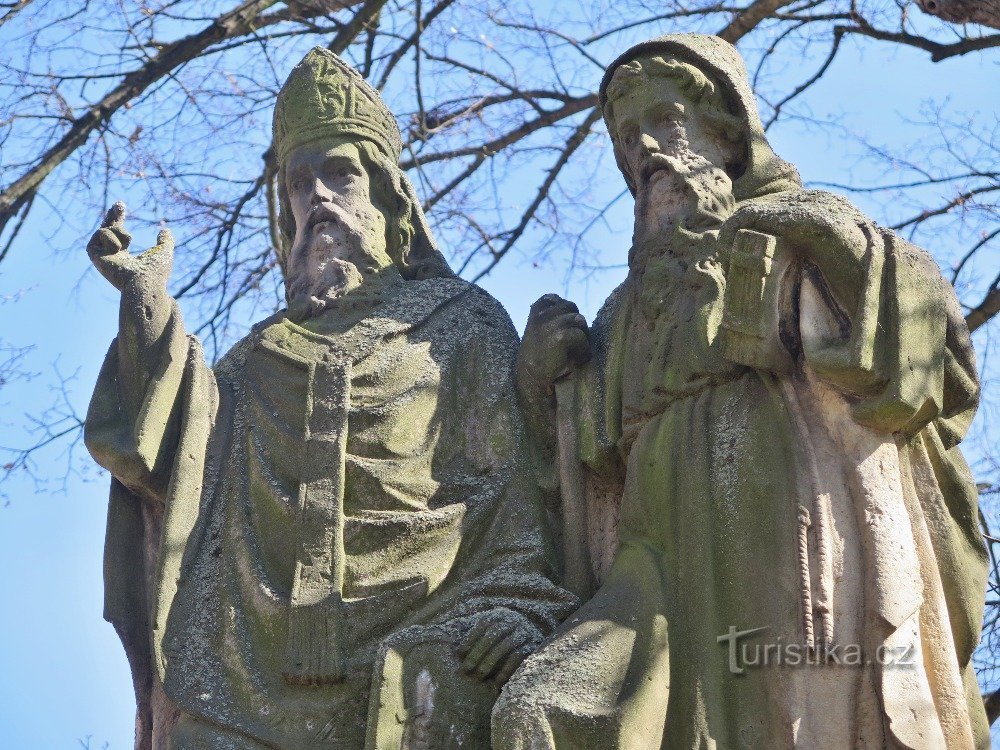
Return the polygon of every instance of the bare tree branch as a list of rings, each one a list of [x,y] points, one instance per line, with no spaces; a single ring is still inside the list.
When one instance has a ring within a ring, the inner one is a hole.
[[[31,192],[24,201],[20,209],[20,216],[18,220],[3,246],[0,250],[0,263],[6,258],[10,250],[23,228],[31,209],[31,206],[37,194],[36,190]]]
[[[387,0],[364,0],[362,6],[351,20],[341,29],[328,46],[330,50],[338,54],[343,53],[352,42],[362,33],[371,28],[383,7],[387,4]]]
[[[504,244],[497,250],[493,252],[493,257],[489,265],[478,273],[473,280],[478,281],[490,273],[522,235],[542,204],[548,197],[557,177],[574,153],[586,139],[595,123],[600,120],[602,114],[600,108],[596,107],[567,141],[566,145],[556,162],[548,171],[546,177],[532,201],[524,212],[519,223],[504,239]]]
[[[1000,288],[997,287],[1000,282],[1000,277],[993,282],[990,290],[980,304],[969,313],[966,317],[966,322],[970,331],[975,331],[985,324],[1000,312]]]
[[[220,41],[245,35],[269,22],[261,13],[275,4],[278,0],[246,0],[237,7],[215,20],[200,32],[165,46],[142,67],[126,74],[121,83],[73,122],[70,128],[55,145],[48,149],[34,165],[0,193],[0,232],[25,204],[32,193],[53,170],[88,140],[91,134],[105,125],[119,109],[176,69]],[[368,0],[366,7],[375,3]]]
[[[741,11],[724,27],[716,34],[723,39],[734,44],[780,8],[793,4],[794,0],[756,0]]]
[[[440,0],[424,17],[412,34],[392,54],[383,69],[381,77],[376,85],[377,89],[383,89],[396,66],[405,55],[417,42],[422,31],[427,27],[443,12],[456,1],[454,0]]]
[[[976,196],[1000,191],[1000,184],[990,184],[967,190],[962,192],[942,205],[932,209],[925,209],[915,216],[909,218],[892,225],[892,230],[900,230],[917,223],[922,222],[932,217],[942,215],[957,207],[962,206]]]
[[[956,284],[962,270],[965,266],[979,250],[995,238],[1000,235],[1000,225],[996,229],[988,233],[984,233],[984,236],[972,246],[968,252],[963,256],[953,269],[951,283]]]
[[[773,106],[773,111],[771,116],[764,125],[766,131],[776,122],[784,106],[807,90],[825,74],[837,55],[843,35],[835,32],[830,52],[815,74],[798,86],[786,96]]]
[[[12,2],[0,4],[0,7],[6,10],[0,17],[0,26],[12,20],[18,13],[29,5],[34,0],[15,0]]]
[[[968,37],[949,44],[942,43],[903,31],[893,32],[877,29],[858,15],[854,15],[856,25],[835,27],[835,33],[844,34],[856,34],[879,40],[898,43],[924,50],[930,53],[932,62],[939,62],[946,59],[1000,46],[1000,34],[981,37]]]
[[[407,170],[434,162],[481,154],[488,155],[495,154],[532,134],[564,119],[596,105],[598,100],[595,94],[567,101],[562,107],[544,112],[542,116],[530,121],[489,142],[476,146],[463,147],[448,151],[416,156],[410,160],[402,161],[400,165],[402,169]]]

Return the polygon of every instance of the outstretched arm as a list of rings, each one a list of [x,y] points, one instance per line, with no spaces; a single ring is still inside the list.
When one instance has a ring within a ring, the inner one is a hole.
[[[154,247],[135,257],[127,251],[131,238],[124,226],[124,203],[114,204],[87,246],[88,256],[101,273],[121,294],[119,335],[109,349],[87,412],[85,442],[94,459],[114,476],[109,505],[104,567],[105,587],[104,617],[114,625],[125,646],[133,673],[137,702],[137,742],[148,744],[152,725],[160,720],[161,711],[151,697],[154,674],[162,681],[166,662],[161,644],[188,539],[198,516],[207,445],[218,403],[215,382],[203,360],[198,343],[185,335],[176,302],[167,294],[166,283],[171,269],[174,244],[168,230],[161,230]]]
[[[191,381],[193,369],[207,372],[197,343],[185,334],[178,306],[167,292],[166,284],[171,268],[174,243],[169,231],[161,229],[156,246],[135,257],[127,251],[131,238],[124,226],[124,205],[120,202],[111,207],[103,223],[88,243],[88,255],[101,274],[121,293],[119,335],[109,350],[90,405],[85,432],[87,446],[94,458],[128,488],[146,498],[164,500],[174,461],[176,445],[180,434],[184,400],[182,384]]]
[[[174,301],[167,292],[166,285],[172,266],[174,242],[168,228],[159,232],[156,245],[136,257],[128,252],[131,236],[124,227],[125,205],[119,201],[109,209],[101,226],[90,239],[87,248],[89,257],[99,271],[121,294],[119,318],[118,354],[118,385],[126,407],[132,415],[138,414],[147,387],[158,362],[163,336],[174,308]]]

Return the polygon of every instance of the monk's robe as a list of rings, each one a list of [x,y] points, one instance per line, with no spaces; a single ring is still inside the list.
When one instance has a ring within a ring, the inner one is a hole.
[[[925,748],[988,746],[988,733],[971,660],[982,622],[987,560],[978,524],[976,487],[958,446],[977,404],[978,386],[972,350],[957,301],[928,255],[867,221],[845,201],[825,193],[793,191],[756,200],[864,225],[869,242],[853,259],[779,250],[783,265],[772,268],[775,306],[760,321],[771,340],[761,351],[783,350],[790,363],[753,367],[734,361],[724,325],[726,286],[737,284],[729,251],[710,232],[660,252],[637,248],[631,274],[599,314],[593,335],[599,351],[581,378],[581,458],[599,474],[617,465],[624,476],[615,559],[598,594],[564,624],[554,642],[528,660],[506,689],[495,716],[500,748],[912,747]]]
[[[592,328],[593,359],[578,377],[580,458],[603,491],[618,478],[617,550],[595,549],[597,562],[614,557],[599,590],[509,682],[493,713],[495,750],[771,748],[989,748],[989,729],[971,662],[983,619],[987,562],[977,516],[978,491],[959,447],[978,405],[979,387],[971,339],[955,295],[928,254],[871,222],[845,200],[821,191],[804,191],[795,169],[770,150],[739,53],[718,37],[679,33],[639,44],[607,69],[601,97],[617,64],[644,54],[665,54],[692,63],[724,91],[732,113],[744,120],[745,162],[732,181],[737,212],[760,232],[749,246],[724,224],[687,228],[682,220],[673,235],[632,247],[627,280],[611,295]],[[598,532],[614,526],[615,516],[591,501]],[[781,227],[808,226],[796,244],[782,239]],[[766,247],[769,225],[778,241]]]
[[[114,477],[106,556],[106,616],[118,627],[134,664],[150,660],[167,699],[182,713],[170,744],[180,747],[365,747],[367,723],[380,721],[377,694],[369,717],[371,692],[378,689],[388,641],[439,641],[447,646],[435,658],[449,662],[421,676],[421,689],[435,707],[436,747],[488,743],[488,715],[496,689],[452,673],[454,644],[477,615],[501,607],[525,616],[546,635],[573,608],[574,598],[553,583],[553,562],[512,382],[517,336],[504,310],[487,294],[456,278],[406,281],[391,273],[346,295],[315,319],[297,323],[282,312],[264,321],[209,371],[195,339],[184,335],[177,310],[163,339],[161,359],[138,410],[127,408],[117,382],[117,342],[109,352],[88,416],[87,446]],[[156,699],[158,684],[136,685],[140,703]],[[148,553],[150,535],[159,535],[158,556]]]

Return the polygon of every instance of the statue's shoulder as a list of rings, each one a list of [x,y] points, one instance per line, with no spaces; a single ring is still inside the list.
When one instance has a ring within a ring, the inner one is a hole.
[[[807,213],[812,216],[824,219],[831,226],[851,224],[868,228],[873,238],[880,235],[888,251],[909,265],[915,267],[935,278],[941,277],[940,268],[928,251],[913,244],[890,229],[882,226],[865,214],[845,196],[824,190],[812,189],[802,189],[778,193],[753,199],[740,206],[740,210],[749,207],[757,206],[764,209],[778,207],[789,212]]]
[[[441,277],[409,282],[410,294],[425,300],[432,299],[438,302],[433,314],[438,322],[456,327],[456,333],[460,333],[466,338],[478,335],[486,328],[516,337],[516,331],[509,315],[500,302],[479,286],[458,277]]]
[[[626,279],[613,290],[597,313],[591,327],[592,334],[603,340],[622,319],[622,315],[626,314],[627,302],[631,285],[630,277]]]
[[[820,189],[793,189],[755,197],[740,204],[737,212],[776,212],[792,214],[797,213],[819,219],[831,224],[847,222],[854,224],[866,225],[874,228],[878,225],[843,195]]]
[[[254,324],[246,335],[215,363],[213,370],[216,376],[225,380],[231,374],[240,370],[245,363],[247,356],[266,329],[284,318],[284,309]]]

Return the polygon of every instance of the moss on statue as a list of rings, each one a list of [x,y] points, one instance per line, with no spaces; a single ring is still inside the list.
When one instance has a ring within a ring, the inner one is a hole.
[[[576,604],[575,598],[560,587],[512,376],[518,337],[505,311],[482,290],[455,277],[434,244],[412,186],[398,167],[400,133],[377,93],[335,55],[317,47],[296,68],[279,96],[274,119],[283,243],[278,249],[289,307],[264,320],[210,370],[166,290],[173,244],[166,233],[155,250],[131,257],[120,204],[115,206],[89,246],[92,261],[122,292],[121,334],[108,353],[88,414],[85,439],[94,457],[114,475],[106,552],[106,616],[118,629],[130,659],[138,700],[137,747],[264,747],[413,748],[482,747],[488,744],[490,710],[503,681]]]
[[[839,196],[802,189],[795,169],[775,155],[766,141],[740,56],[716,36],[670,35],[631,48],[608,68],[600,95],[619,166],[637,202],[628,278],[612,296],[591,332],[592,358],[576,372],[580,457],[593,479],[623,474],[617,552],[600,589],[508,683],[493,714],[496,750],[555,748],[850,747],[988,747],[988,733],[970,662],[982,619],[986,567],[971,477],[957,446],[975,411],[979,392],[971,342],[954,295],[927,254],[877,226]],[[567,368],[553,343],[577,327],[567,307],[561,318],[532,309],[520,357],[551,379]],[[834,656],[850,646],[865,656],[855,667],[834,666]],[[907,666],[879,662],[877,654],[911,653]],[[526,394],[552,386],[541,377],[519,387]]]

